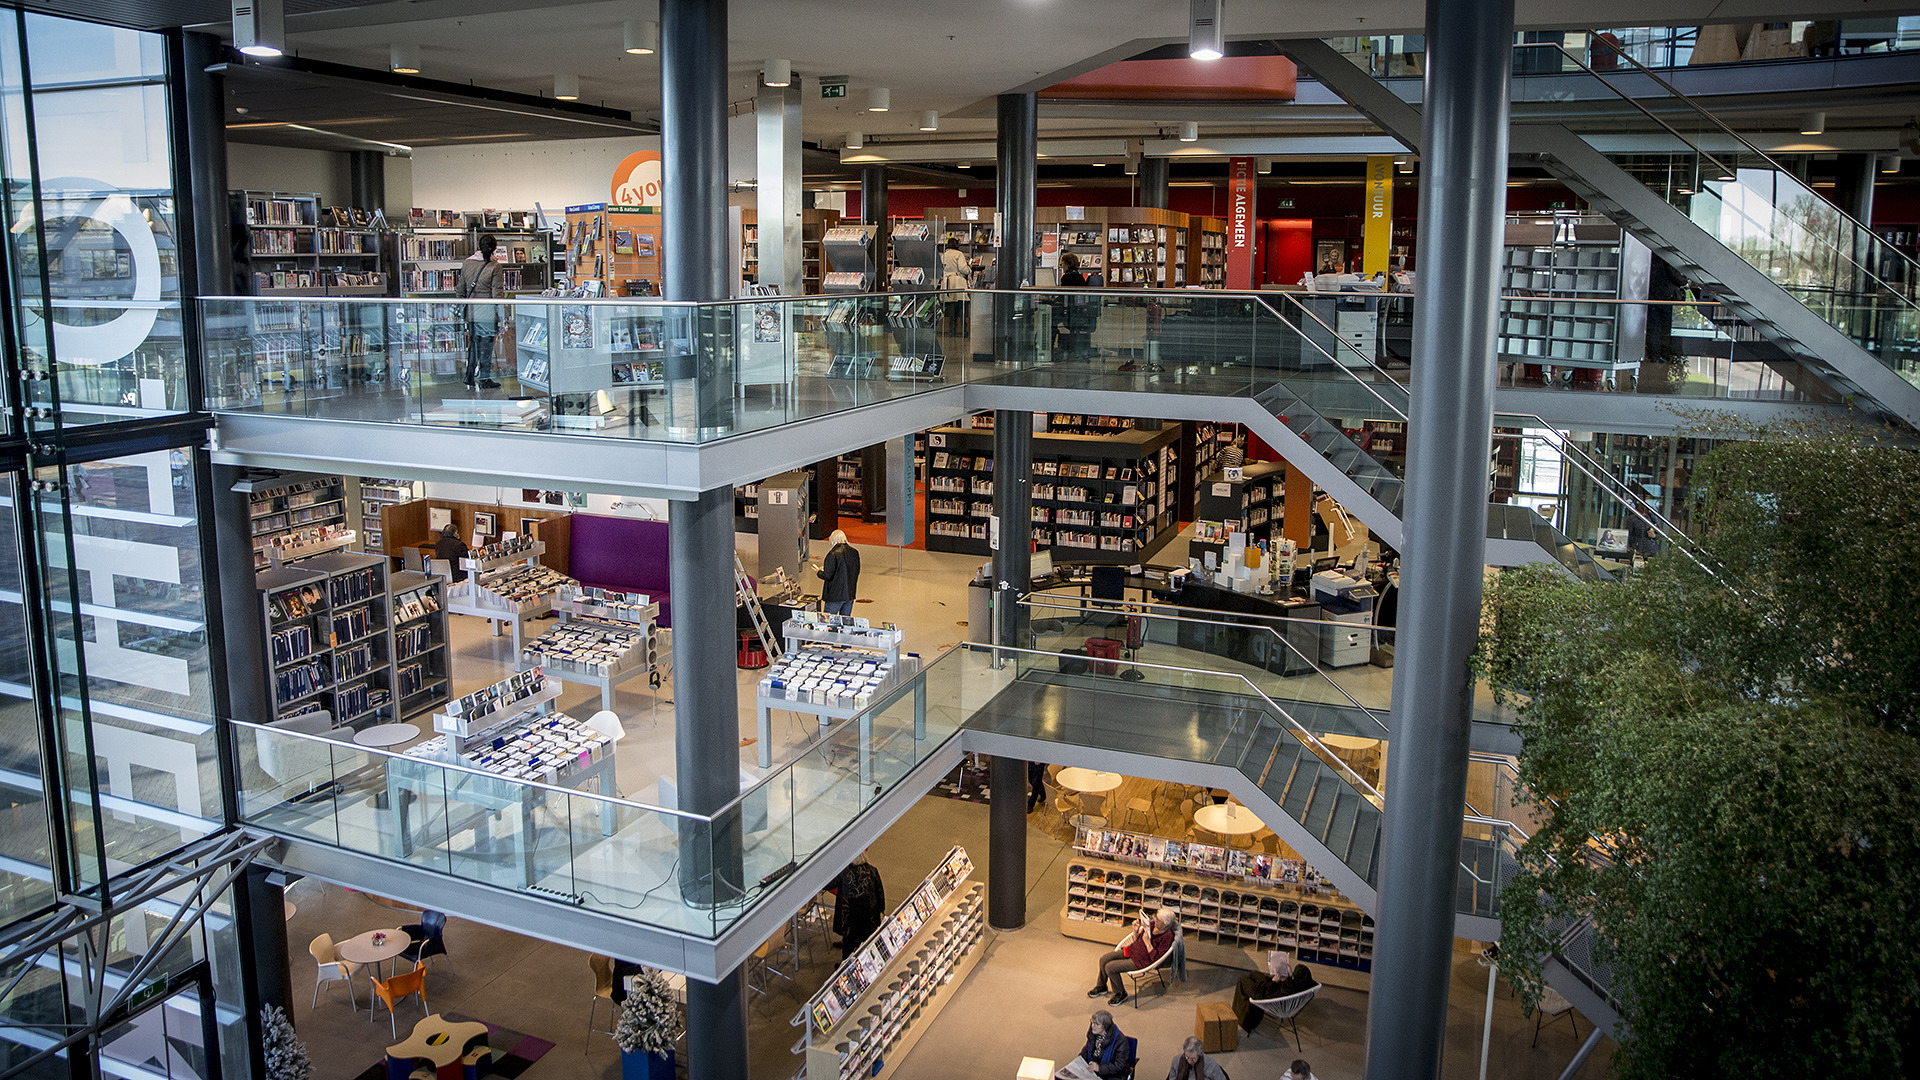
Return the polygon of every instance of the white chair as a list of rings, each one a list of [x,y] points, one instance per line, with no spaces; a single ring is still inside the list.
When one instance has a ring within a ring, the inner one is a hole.
[[[291,799],[300,799],[318,790],[329,788],[335,779],[333,748],[323,741],[279,735],[271,732],[290,732],[298,734],[327,736],[333,731],[333,718],[330,712],[316,711],[272,722],[255,732],[257,759],[262,771],[275,781],[288,786]]]
[[[1174,940],[1158,959],[1144,968],[1121,973],[1123,977],[1131,981],[1130,995],[1137,1010],[1139,1006],[1138,996],[1142,985],[1148,978],[1158,981],[1170,991],[1172,972],[1171,964],[1175,953],[1184,947],[1184,927],[1176,921]],[[1114,948],[1122,949],[1129,938],[1123,938]]]
[[[626,731],[618,716],[613,711],[603,709],[592,714],[585,722],[585,726],[617,743],[626,737]]]
[[[435,559],[427,559],[428,573],[440,577],[450,582],[452,581],[453,568],[451,560]]]
[[[1555,990],[1548,986],[1536,1008],[1536,1028],[1531,1045],[1536,1047],[1541,1026],[1545,1019],[1558,1017],[1564,1014],[1568,1019],[1577,1041],[1579,1037],[1577,1023],[1571,1002]]]
[[[344,982],[348,986],[351,1006],[357,1013],[357,999],[353,993],[352,977],[358,965],[340,959],[331,936],[323,933],[310,941],[309,952],[318,965],[316,983],[312,1007],[317,1008],[318,995],[322,987],[333,982]]]
[[[1293,1032],[1295,1048],[1300,1045],[1297,1029],[1297,1016],[1321,989],[1321,985],[1317,984],[1306,990],[1282,997],[1271,999],[1251,999],[1250,1004],[1269,1016],[1288,1022]]]

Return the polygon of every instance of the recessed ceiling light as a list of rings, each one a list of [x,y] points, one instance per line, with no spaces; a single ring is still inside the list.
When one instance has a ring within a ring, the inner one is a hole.
[[[1414,171],[1414,161],[1410,158],[1401,157],[1396,159],[1396,166],[1399,172],[1403,174],[1412,174]]]
[[[420,48],[419,44],[395,43],[390,46],[390,72],[404,74],[416,74],[421,70]]]
[[[887,88],[878,87],[868,89],[866,110],[873,112],[885,112],[890,110],[890,93]]]
[[[1192,0],[1190,11],[1189,41],[1191,58],[1203,61],[1219,60],[1224,54],[1224,30],[1222,24],[1224,0]]]
[[[961,161],[956,163],[958,169],[970,169],[971,165],[971,161]]]
[[[1198,123],[1189,121],[1179,124],[1178,140],[1185,142],[1194,142],[1198,140],[1199,136]]]
[[[580,92],[578,75],[573,74],[556,74],[554,78],[554,95],[557,100],[570,101],[577,100]]]
[[[789,61],[782,59],[769,59],[763,64],[762,79],[766,86],[776,88],[783,88],[789,86],[792,80],[791,65]]]
[[[919,131],[933,131],[938,130],[938,112],[933,110],[927,110],[922,113],[919,124]]]
[[[1094,167],[1104,167],[1109,163],[1102,161],[1095,161],[1091,163]]]
[[[269,57],[282,55],[285,47],[284,0],[232,0],[231,11],[235,46],[243,53],[252,56]]]
[[[1801,120],[1800,133],[1804,135],[1815,136],[1823,134],[1825,126],[1825,113],[1821,111],[1813,111],[1804,114]]]
[[[624,51],[629,54],[640,55],[648,55],[656,52],[659,40],[659,23],[652,21],[627,20],[624,24]]]

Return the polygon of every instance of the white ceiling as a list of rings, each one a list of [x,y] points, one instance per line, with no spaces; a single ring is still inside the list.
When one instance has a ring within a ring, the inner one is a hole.
[[[847,75],[852,85],[847,100],[821,100],[815,80],[803,82],[804,137],[834,146],[852,129],[872,136],[913,135],[922,110],[939,110],[941,136],[978,137],[993,130],[991,99],[997,93],[1037,88],[1186,36],[1186,0],[733,0],[730,7],[730,96],[741,103],[751,98],[760,64],[767,56],[788,59],[797,76]],[[417,0],[288,17],[289,43],[301,56],[383,69],[391,42],[419,44],[424,77],[550,95],[556,72],[579,75],[582,101],[632,111],[638,120],[658,116],[658,56],[629,56],[622,51],[622,20],[657,19],[657,3],[573,2],[566,0]],[[1240,39],[1382,33],[1420,26],[1425,8],[1421,0],[1229,0],[1224,18],[1229,36]],[[1914,0],[1619,0],[1606,6],[1607,25],[1624,26],[1915,12]],[[1595,8],[1572,0],[1518,0],[1517,21],[1528,28],[1586,26]],[[1152,133],[1156,121],[1138,118],[1104,123],[1083,118],[1042,120],[1043,132]],[[892,109],[884,114],[864,112],[864,88],[889,87]],[[1186,117],[1170,110],[1169,124]]]

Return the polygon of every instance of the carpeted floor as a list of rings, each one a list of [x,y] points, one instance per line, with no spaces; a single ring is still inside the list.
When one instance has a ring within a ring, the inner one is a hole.
[[[517,1078],[555,1047],[554,1042],[507,1028],[501,1025],[456,1013],[444,1013],[442,1018],[451,1022],[477,1022],[485,1024],[489,1031],[488,1039],[492,1054],[491,1075],[509,1079]],[[388,1073],[384,1056],[356,1076],[355,1080],[386,1080]],[[406,1029],[402,1029],[401,1038],[406,1038]]]

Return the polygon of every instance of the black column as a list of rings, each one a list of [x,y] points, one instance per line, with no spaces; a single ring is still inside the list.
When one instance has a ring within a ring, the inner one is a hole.
[[[273,719],[266,674],[268,667],[264,654],[265,627],[254,581],[248,495],[232,490],[245,471],[235,466],[212,465],[210,500],[213,509],[212,526],[220,571],[218,578],[222,652],[227,673],[226,698],[232,719],[250,723],[268,723]]]
[[[285,911],[285,894],[277,872],[261,866],[250,866],[243,872],[244,888],[236,891],[236,898],[244,897],[244,939],[252,949],[248,966],[253,972],[258,1000],[249,1003],[255,1013],[263,1005],[278,1005],[291,1016],[293,995]]]
[[[889,291],[888,251],[890,243],[888,221],[888,197],[886,169],[880,166],[869,166],[861,170],[861,192],[862,220],[875,228],[871,256],[874,262],[875,285],[876,291]]]
[[[1370,1080],[1423,1080],[1440,1077],[1450,975],[1461,819],[1468,762],[1472,687],[1468,667],[1480,620],[1488,481],[1484,461],[1490,452],[1497,302],[1508,163],[1508,90],[1514,28],[1514,0],[1427,0],[1427,68],[1423,121],[1417,274],[1425,286],[1415,313],[1401,607],[1393,691],[1395,748],[1389,762],[1375,966],[1369,1003],[1366,1077]]]
[[[737,967],[715,985],[687,979],[687,1042],[689,1054],[689,1074],[692,1080],[748,1080],[747,1021],[744,978]]]
[[[996,755],[990,762],[990,827],[988,861],[988,921],[995,929],[1005,931],[1017,930],[1025,924],[1027,828],[1025,809],[1028,790],[1026,761]]]
[[[1869,224],[1873,210],[1874,190],[1877,174],[1878,154],[1839,154],[1835,163],[1835,181],[1833,201],[1842,211],[1864,224]]]
[[[994,464],[993,511],[1000,524],[1000,544],[993,557],[996,618],[999,644],[1028,648],[1027,609],[1017,603],[1031,585],[1030,525],[1032,445],[1032,412],[999,410],[994,413]]]
[[[663,0],[661,7],[661,66],[663,187],[663,299],[683,301],[710,301],[728,298],[731,286],[727,206],[727,0]],[[733,386],[732,349],[720,346],[732,325],[725,311],[711,308],[697,317],[691,355],[669,355],[667,377],[673,399],[673,426],[720,434],[733,428]]]
[[[730,487],[703,491],[696,500],[674,500],[669,509],[670,586],[674,599],[672,644],[674,656],[675,778],[679,809],[709,815],[739,796],[739,726],[736,673],[733,661],[736,651],[733,564],[733,499]],[[715,823],[709,866],[709,846],[704,839],[683,850],[680,861],[684,894],[691,903],[710,903],[739,895],[738,819]]]
[[[385,155],[377,151],[348,151],[349,204],[371,210],[385,210]]]
[[[1034,240],[1037,162],[1037,99],[1035,94],[1001,94],[997,100],[997,144],[996,201],[1002,224],[1002,243],[998,254],[996,288],[1014,289],[1033,282],[1035,267]]]
[[[228,198],[223,79],[204,70],[226,60],[225,48],[217,35],[180,31],[168,34],[170,77],[178,120],[174,126],[176,176],[183,194],[183,233],[188,242],[183,251],[183,276],[189,279],[194,296],[217,296],[234,294],[231,213]]]
[[[1164,209],[1168,209],[1170,160],[1164,157],[1143,157],[1139,166],[1140,206]]]

